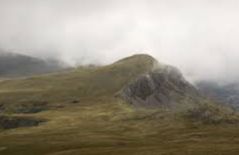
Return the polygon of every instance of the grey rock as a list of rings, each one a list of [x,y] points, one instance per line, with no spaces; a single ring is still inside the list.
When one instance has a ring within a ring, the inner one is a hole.
[[[194,87],[190,83],[186,81],[181,73],[177,68],[169,66],[162,66],[162,65],[158,68],[153,70],[148,72],[148,73],[141,76],[126,86],[120,91],[119,96],[128,102],[133,105],[140,106],[146,106],[150,107],[161,106],[169,106],[182,103],[188,102],[192,102],[196,103],[199,101],[200,95]]]

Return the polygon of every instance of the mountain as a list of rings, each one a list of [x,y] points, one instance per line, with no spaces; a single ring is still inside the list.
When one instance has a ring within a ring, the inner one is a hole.
[[[0,76],[1,78],[12,77],[21,77],[25,76],[34,75],[40,74],[47,73],[59,70],[63,68],[63,66],[60,62],[53,60],[45,60],[33,57],[15,53],[3,52],[1,52],[0,55]]]
[[[238,109],[239,109],[239,85],[238,83],[226,84],[218,84],[217,82],[209,81],[201,81],[196,84],[196,85],[201,92],[206,96],[210,98],[219,102],[221,102],[229,105]]]
[[[135,55],[107,66],[99,67],[80,68],[70,72],[44,76],[28,78],[23,80],[14,80],[4,81],[0,83],[1,92],[4,92],[0,94],[0,103],[3,103],[2,107],[6,107],[6,109],[18,111],[22,104],[26,109],[31,107],[30,104],[35,108],[39,106],[56,106],[60,102],[67,105],[68,103],[80,100],[83,101],[88,101],[93,99],[110,98],[117,96],[132,104],[142,106],[148,106],[146,107],[164,105],[169,106],[175,104],[190,102],[197,103],[200,99],[199,94],[193,86],[184,79],[182,75],[176,68],[158,63],[155,59],[147,55]],[[21,107],[19,111],[24,111]]]
[[[63,72],[59,72],[26,78],[5,80],[0,82],[0,154],[9,155],[29,154],[40,155],[103,155],[107,154],[116,155],[148,155],[165,154],[180,155],[189,154],[197,155],[208,154],[212,155],[223,154],[233,155],[238,154],[239,136],[238,128],[239,116],[237,112],[226,106],[219,104],[201,96],[197,89],[188,82],[184,78],[180,71],[174,67],[162,64],[152,57],[148,55],[141,54],[131,56],[120,60],[110,65],[89,67],[83,66]]]

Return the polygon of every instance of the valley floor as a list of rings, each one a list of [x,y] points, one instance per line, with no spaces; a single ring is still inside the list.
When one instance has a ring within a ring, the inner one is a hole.
[[[3,155],[235,155],[239,154],[239,126],[235,125],[209,125],[195,124],[189,121],[184,120],[176,114],[174,114],[165,109],[136,109],[120,102],[116,103],[105,103],[82,105],[77,105],[70,107],[33,114],[24,114],[46,119],[49,121],[36,127],[11,129],[12,130],[5,130],[0,132],[0,154]]]

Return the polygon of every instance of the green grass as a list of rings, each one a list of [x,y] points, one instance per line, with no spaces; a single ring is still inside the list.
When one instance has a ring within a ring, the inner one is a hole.
[[[203,154],[216,155],[220,154],[233,155],[238,154],[239,150],[239,125],[221,124],[217,125],[195,124],[188,119],[182,117],[178,114],[166,109],[136,109],[116,99],[113,103],[101,103],[82,106],[78,106],[43,112],[35,114],[27,114],[36,117],[44,118],[50,121],[41,125],[41,126],[29,128],[21,128],[3,131],[0,134],[0,147],[4,149],[0,153],[6,155],[40,155],[44,154],[53,155],[68,155],[81,154],[86,155],[90,154],[95,155],[101,155],[108,154],[119,155],[123,154],[127,155],[136,154],[148,155],[168,154],[183,155],[187,154],[191,155],[205,155]]]

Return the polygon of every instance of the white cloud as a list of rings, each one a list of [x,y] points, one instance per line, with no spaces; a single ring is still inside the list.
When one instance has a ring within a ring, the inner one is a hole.
[[[237,70],[239,54],[239,48],[238,44],[239,36],[239,2],[236,0],[175,0],[103,0],[99,1],[93,0],[47,0],[43,1],[39,0],[0,0],[0,47],[4,49],[8,49],[37,56],[45,56],[61,58],[71,63],[109,63],[114,61],[119,58],[127,56],[134,53],[145,52],[154,56],[161,61],[179,67],[187,77],[193,80],[203,79],[228,80],[235,80],[239,78],[239,73]]]

